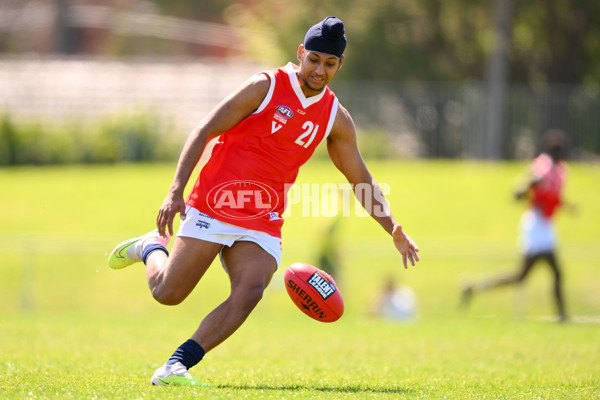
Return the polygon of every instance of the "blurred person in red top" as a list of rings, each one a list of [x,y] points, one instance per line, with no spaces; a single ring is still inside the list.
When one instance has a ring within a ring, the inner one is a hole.
[[[562,159],[566,140],[565,135],[561,130],[554,129],[546,132],[543,138],[545,151],[532,161],[530,169],[530,177],[526,184],[515,192],[516,199],[529,201],[529,206],[522,217],[520,226],[521,232],[520,240],[523,255],[520,269],[515,273],[492,280],[466,286],[463,290],[461,304],[467,306],[475,293],[499,287],[523,282],[527,277],[536,263],[541,260],[545,260],[552,270],[554,279],[553,293],[557,309],[558,319],[563,322],[567,318],[563,296],[561,267],[556,256],[556,235],[553,221],[553,217],[558,208],[564,204],[562,192],[567,173],[566,166]]]

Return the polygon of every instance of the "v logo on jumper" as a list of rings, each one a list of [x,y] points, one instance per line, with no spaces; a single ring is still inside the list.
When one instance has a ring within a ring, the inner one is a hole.
[[[279,124],[275,121],[272,121],[272,129],[271,134],[275,133],[277,131],[283,127],[283,125]]]

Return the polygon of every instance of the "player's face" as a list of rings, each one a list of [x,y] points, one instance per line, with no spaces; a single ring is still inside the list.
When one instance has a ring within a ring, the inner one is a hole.
[[[342,65],[343,55],[341,58],[331,54],[307,50],[300,44],[298,51],[298,58],[300,62],[300,68],[298,72],[299,79],[302,89],[307,97],[315,95],[321,92],[325,87],[333,78]]]
[[[555,145],[551,147],[550,147],[548,151],[549,154],[554,161],[554,162],[558,162],[562,159],[563,151],[563,147],[560,145]]]

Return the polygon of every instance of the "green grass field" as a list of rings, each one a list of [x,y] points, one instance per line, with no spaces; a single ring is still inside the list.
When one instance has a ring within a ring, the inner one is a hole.
[[[294,206],[285,226],[282,266],[254,314],[232,338],[206,356],[191,372],[213,388],[167,388],[150,386],[149,377],[194,330],[202,317],[227,296],[228,280],[217,262],[189,298],[177,307],[161,306],[152,300],[146,285],[141,264],[116,272],[105,266],[106,255],[117,242],[150,230],[174,172],[174,164],[0,169],[0,398],[74,398],[139,399],[143,398],[278,399],[483,399],[599,399],[600,393],[600,164],[572,164],[566,196],[579,205],[576,215],[562,213],[557,217],[561,259],[564,265],[566,299],[572,321],[564,324],[554,323],[549,270],[541,264],[523,287],[502,289],[475,298],[471,308],[463,313],[457,309],[461,284],[515,269],[518,258],[516,240],[518,222],[524,206],[510,197],[526,164],[435,161],[368,162],[376,179],[391,186],[389,198],[394,213],[421,248],[421,263],[405,271],[389,237],[369,218],[351,216],[340,219],[339,247],[344,262],[339,282],[347,310],[341,320],[332,324],[317,323],[300,313],[288,298],[282,282],[283,267],[297,261],[316,263],[319,244],[333,218],[301,216],[301,206]],[[418,318],[408,324],[366,317],[367,304],[390,274],[416,291],[419,308]],[[343,182],[343,178],[330,163],[314,160],[302,170],[298,183]]]

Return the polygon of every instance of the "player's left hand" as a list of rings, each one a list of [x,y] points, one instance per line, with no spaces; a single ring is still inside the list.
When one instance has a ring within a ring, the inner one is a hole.
[[[408,267],[408,261],[410,261],[411,265],[414,266],[416,261],[419,261],[418,253],[419,249],[415,243],[409,236],[405,234],[401,226],[402,225],[396,225],[392,232],[392,237],[395,245],[398,250],[402,255],[404,268],[407,269]]]

